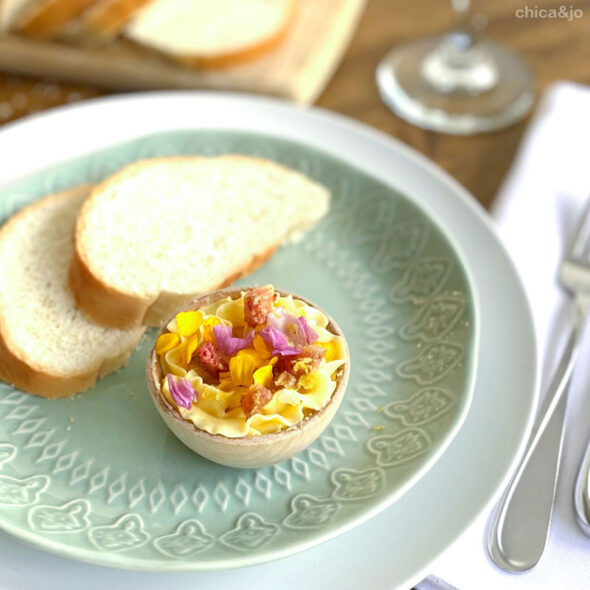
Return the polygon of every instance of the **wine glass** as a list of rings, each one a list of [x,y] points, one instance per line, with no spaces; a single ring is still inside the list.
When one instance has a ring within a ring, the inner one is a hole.
[[[424,128],[445,133],[466,135],[497,130],[515,123],[527,114],[534,101],[534,83],[531,70],[519,56],[492,41],[476,39],[470,23],[470,0],[452,0],[452,5],[457,17],[457,25],[452,31],[442,36],[421,39],[393,48],[379,64],[376,75],[377,83],[383,101],[399,116],[411,123]]]

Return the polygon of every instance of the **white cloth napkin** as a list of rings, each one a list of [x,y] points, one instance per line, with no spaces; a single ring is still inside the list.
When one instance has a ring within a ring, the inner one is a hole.
[[[540,350],[544,359],[541,396],[545,392],[559,354],[568,319],[567,299],[556,283],[556,269],[583,205],[590,194],[590,88],[569,83],[559,83],[550,88],[543,97],[510,173],[499,193],[493,213],[500,233],[523,279],[533,310]],[[566,418],[564,443],[554,512],[548,544],[540,561],[534,569],[522,574],[508,574],[495,567],[485,549],[485,532],[490,514],[484,514],[431,567],[432,573],[463,590],[531,589],[590,588],[590,538],[583,534],[576,523],[572,500],[573,487],[578,466],[590,433],[590,329],[586,328],[578,364],[570,391]]]

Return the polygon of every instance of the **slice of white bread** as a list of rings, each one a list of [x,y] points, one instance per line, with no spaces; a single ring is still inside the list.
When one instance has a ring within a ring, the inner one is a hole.
[[[11,28],[15,18],[25,5],[31,2],[31,0],[0,0],[0,32],[7,31]]]
[[[0,273],[2,288],[0,292],[0,377],[22,390],[50,398],[67,396],[91,388],[98,377],[103,377],[121,366],[138,343],[143,333],[143,328],[121,331],[92,324],[77,307],[68,286],[68,270],[73,252],[73,233],[77,216],[84,200],[89,195],[90,186],[80,186],[44,198],[28,206],[9,219],[0,229]]]
[[[277,246],[304,231],[325,215],[329,206],[329,192],[325,187],[294,171],[268,160],[240,155],[226,155],[215,157],[198,156],[159,158],[136,162],[95,187],[79,214],[75,236],[75,253],[70,271],[70,285],[80,308],[95,322],[121,328],[144,324],[158,326],[176,310],[198,295],[227,285],[255,269],[271,256]]]
[[[124,34],[134,41],[172,56],[188,65],[203,68],[225,67],[253,59],[277,46],[283,38],[293,17],[296,0],[154,0],[138,13],[125,29]]]
[[[99,0],[85,10],[73,21],[68,24],[60,35],[60,39],[87,44],[104,44],[117,37],[123,28],[137,11],[153,0]]]
[[[97,0],[28,0],[18,11],[14,16],[10,28],[18,32],[37,39],[50,39],[58,36],[70,22],[90,6],[97,2]]]

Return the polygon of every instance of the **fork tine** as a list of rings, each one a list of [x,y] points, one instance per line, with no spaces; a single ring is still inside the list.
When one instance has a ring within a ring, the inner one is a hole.
[[[584,209],[574,235],[574,240],[570,249],[570,257],[574,259],[585,263],[590,261],[590,199],[586,202]]]

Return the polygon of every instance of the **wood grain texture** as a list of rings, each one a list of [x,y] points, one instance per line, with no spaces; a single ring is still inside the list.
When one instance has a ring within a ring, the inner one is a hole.
[[[381,102],[374,81],[375,70],[379,61],[392,46],[422,36],[443,33],[453,24],[450,3],[445,0],[368,0],[364,14],[351,44],[334,76],[317,102],[319,106],[339,112],[373,126],[404,141],[435,161],[467,187],[484,206],[489,206],[513,159],[526,126],[526,120],[506,130],[474,137],[455,137],[428,132],[407,124],[391,113]],[[571,0],[566,6],[584,11],[581,19],[517,19],[514,11],[527,5],[524,0],[474,0],[476,14],[485,15],[488,22],[484,35],[516,51],[526,59],[534,70],[537,89],[539,93],[554,81],[567,79],[588,84],[590,75],[590,59],[587,33],[590,29],[590,7],[586,0]],[[46,82],[0,74],[0,122],[11,120],[30,112],[105,93],[95,88]],[[559,0],[536,0],[527,4],[531,7],[557,8],[564,3]]]

